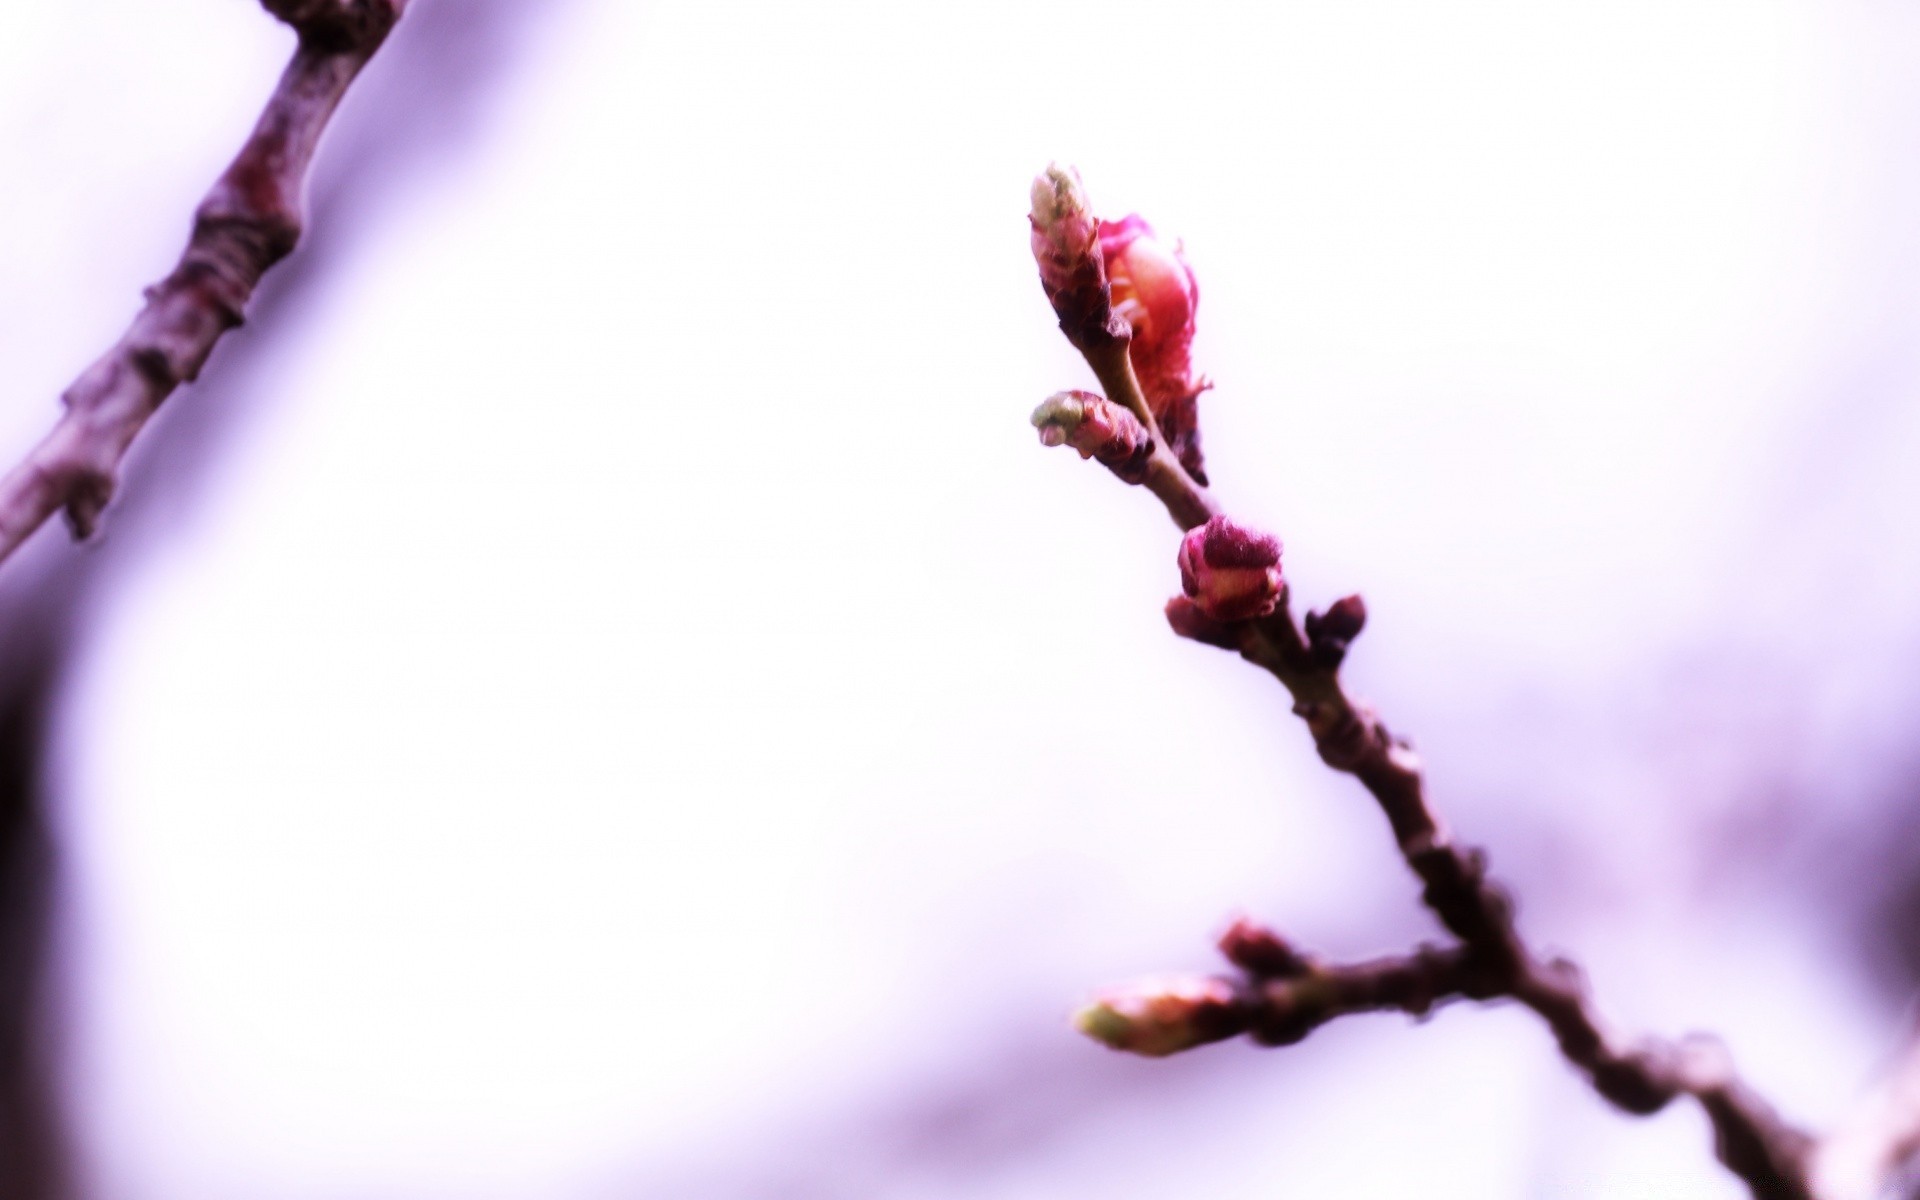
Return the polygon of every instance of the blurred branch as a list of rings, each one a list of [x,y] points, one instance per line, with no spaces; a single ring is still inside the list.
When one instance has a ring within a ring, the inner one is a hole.
[[[1899,1180],[1920,1153],[1920,1034],[1913,1035],[1901,1058],[1877,1092],[1850,1119],[1833,1130],[1813,1151],[1810,1173],[1821,1200],[1870,1200],[1881,1195],[1889,1182]],[[1907,1180],[1910,1195],[1913,1181]]]
[[[1361,781],[1387,818],[1403,859],[1423,885],[1422,899],[1460,945],[1352,968],[1322,968],[1285,951],[1286,970],[1258,966],[1229,946],[1246,973],[1240,981],[1179,979],[1109,994],[1081,1013],[1082,1029],[1119,1048],[1159,1055],[1246,1032],[1269,1044],[1298,1040],[1323,1022],[1351,1012],[1398,1008],[1413,1012],[1448,996],[1519,1002],[1543,1018],[1565,1057],[1607,1101],[1629,1114],[1652,1114],[1683,1093],[1697,1100],[1713,1127],[1717,1157],[1761,1200],[1813,1200],[1806,1169],[1812,1142],[1736,1076],[1726,1051],[1709,1038],[1625,1044],[1607,1030],[1592,1007],[1582,971],[1565,959],[1544,959],[1521,937],[1509,892],[1489,877],[1484,852],[1455,842],[1430,804],[1418,754],[1345,690],[1338,671],[1348,645],[1365,624],[1365,604],[1351,596],[1297,624],[1280,571],[1278,540],[1228,521],[1207,490],[1160,441],[1155,412],[1134,375],[1156,367],[1143,361],[1128,320],[1115,315],[1103,237],[1116,223],[1096,220],[1076,175],[1054,167],[1035,182],[1032,241],[1044,288],[1065,332],[1115,402],[1136,415],[1152,442],[1144,474],[1100,453],[1105,441],[1080,442],[1085,413],[1101,411],[1090,394],[1070,408],[1052,399],[1033,415],[1045,443],[1075,445],[1087,457],[1098,457],[1125,482],[1145,484],[1187,534],[1179,556],[1184,594],[1167,605],[1168,621],[1181,636],[1237,652],[1285,686],[1324,763]],[[1196,290],[1177,247],[1160,255],[1180,267],[1128,278],[1132,311],[1182,314],[1181,346],[1189,339]]]
[[[75,1194],[54,1083],[56,1065],[46,1004],[48,960],[57,858],[47,822],[38,801],[38,787],[47,751],[49,680],[59,668],[60,640],[55,629],[64,616],[57,596],[39,610],[9,612],[10,654],[5,672],[0,674],[0,1200],[63,1200]]]
[[[245,145],[199,205],[187,247],[172,273],[146,290],[146,304],[121,340],[85,371],[61,397],[66,411],[47,436],[0,483],[0,560],[8,556],[57,511],[63,511],[76,538],[90,536],[113,494],[126,450],[160,405],[177,387],[196,378],[219,337],[239,324],[262,274],[292,251],[302,231],[302,200],[307,172],[321,133],[351,82],[379,48],[409,0],[262,0],[264,8],[294,28],[299,38],[296,50]]]
[[[1221,951],[1245,972],[1241,978],[1172,977],[1106,990],[1077,1014],[1075,1024],[1085,1033],[1117,1049],[1156,1058],[1244,1034],[1266,1046],[1293,1045],[1336,1017],[1394,1010],[1423,1018],[1439,1003],[1472,995],[1478,986],[1473,956],[1459,948],[1420,947],[1412,953],[1351,964],[1330,964],[1296,953],[1274,933],[1242,919],[1222,938]]]

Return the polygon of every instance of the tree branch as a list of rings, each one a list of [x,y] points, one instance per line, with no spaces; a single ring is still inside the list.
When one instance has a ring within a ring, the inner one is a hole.
[[[1245,1034],[1263,1046],[1296,1044],[1320,1026],[1342,1016],[1391,1010],[1423,1017],[1438,1004],[1473,994],[1476,968],[1464,949],[1422,946],[1410,954],[1347,964],[1331,964],[1284,949],[1286,968],[1273,972],[1236,955],[1235,942],[1285,947],[1276,934],[1242,920],[1222,940],[1222,950],[1244,970],[1242,978],[1176,977],[1107,990],[1075,1016],[1080,1030],[1117,1049],[1157,1057]]]
[[[1723,1048],[1698,1037],[1680,1045],[1651,1040],[1625,1046],[1610,1034],[1591,1006],[1582,971],[1565,959],[1543,959],[1525,943],[1515,924],[1509,892],[1487,875],[1485,853],[1454,842],[1427,798],[1420,759],[1408,742],[1391,734],[1372,709],[1348,696],[1337,671],[1345,639],[1310,638],[1296,622],[1285,591],[1271,616],[1214,627],[1196,640],[1227,644],[1286,687],[1324,763],[1361,781],[1385,815],[1405,862],[1423,884],[1422,900],[1463,946],[1465,979],[1457,992],[1478,1000],[1513,998],[1545,1020],[1564,1057],[1584,1074],[1598,1093],[1621,1110],[1640,1115],[1655,1113],[1681,1093],[1695,1097],[1713,1126],[1718,1158],[1762,1200],[1810,1200],[1805,1163],[1812,1139],[1783,1121],[1769,1104],[1736,1075]],[[1170,457],[1161,482],[1175,493],[1162,501],[1181,528],[1194,529],[1218,505]],[[1326,618],[1315,613],[1309,623],[1320,626]]]
[[[1348,645],[1365,623],[1365,604],[1353,596],[1296,624],[1284,584],[1269,598],[1252,591],[1260,576],[1241,571],[1234,600],[1271,599],[1271,612],[1239,620],[1203,595],[1170,603],[1168,620],[1182,636],[1237,652],[1285,686],[1324,763],[1359,780],[1381,807],[1405,862],[1423,885],[1422,899],[1460,946],[1347,968],[1312,968],[1293,975],[1252,972],[1242,985],[1190,980],[1110,995],[1081,1014],[1082,1029],[1120,1048],[1163,1054],[1195,1045],[1249,1031],[1268,1042],[1292,1041],[1346,1012],[1398,1007],[1422,1012],[1392,998],[1412,996],[1423,1005],[1451,996],[1519,1002],[1543,1018],[1563,1055],[1613,1105],[1632,1114],[1652,1114],[1683,1093],[1697,1100],[1714,1130],[1716,1155],[1761,1200],[1814,1200],[1807,1174],[1812,1138],[1789,1124],[1735,1073],[1726,1051],[1710,1038],[1622,1044],[1593,1010],[1582,970],[1567,960],[1543,958],[1521,938],[1509,893],[1488,876],[1484,852],[1454,842],[1427,798],[1420,757],[1367,706],[1348,695],[1338,673]],[[1165,447],[1136,377],[1127,322],[1113,317],[1101,263],[1080,233],[1093,218],[1077,177],[1052,167],[1035,187],[1034,244],[1045,289],[1065,331],[1112,400],[1137,414],[1155,442],[1144,476],[1116,469],[1116,476],[1154,492],[1180,529],[1213,531],[1222,508]],[[1216,568],[1272,567],[1277,582],[1278,544],[1267,538],[1272,559],[1210,562]],[[1153,1035],[1131,1045],[1121,1018],[1133,1019]],[[1227,540],[1253,537],[1245,530],[1226,530]]]
[[[187,246],[173,272],[145,291],[146,304],[121,339],[85,371],[62,396],[65,412],[49,434],[0,481],[0,561],[9,555],[57,511],[64,511],[76,539],[92,534],[114,492],[122,462],[130,444],[165,399],[181,384],[195,380],[218,338],[239,323],[262,275],[293,249],[301,233],[304,183],[319,138],[343,94],[397,22],[408,0],[262,0],[264,7],[296,30],[299,43],[247,142],[200,203]]]

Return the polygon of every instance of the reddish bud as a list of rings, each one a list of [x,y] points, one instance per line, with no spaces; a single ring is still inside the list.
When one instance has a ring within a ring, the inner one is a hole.
[[[1217,622],[1231,622],[1266,616],[1274,611],[1284,584],[1280,567],[1281,543],[1273,536],[1241,526],[1223,516],[1217,516],[1185,536],[1178,555],[1183,591],[1207,617]]]
[[[1302,975],[1312,969],[1312,963],[1273,931],[1245,917],[1240,917],[1222,936],[1218,944],[1221,952],[1230,962],[1254,976],[1264,978],[1287,978]]]
[[[1192,600],[1183,595],[1170,599],[1165,606],[1165,616],[1171,628],[1179,636],[1224,649],[1237,650],[1241,644],[1237,625],[1217,621],[1210,617]]]
[[[1179,976],[1150,980],[1104,991],[1073,1017],[1078,1030],[1113,1048],[1151,1057],[1161,1057],[1237,1035],[1247,1028],[1247,1015],[1232,983],[1213,977]]]
[[[1309,612],[1304,621],[1305,632],[1315,660],[1328,667],[1336,667],[1342,662],[1351,642],[1364,628],[1367,616],[1364,599],[1356,594],[1340,599],[1323,611]]]
[[[1116,321],[1111,310],[1109,290],[1099,250],[1099,223],[1094,216],[1077,172],[1051,164],[1034,182],[1031,191],[1031,244],[1045,292],[1069,340],[1083,348],[1124,334],[1124,326]]]
[[[1131,326],[1130,360],[1147,401],[1170,446],[1197,481],[1206,482],[1199,441],[1196,397],[1210,385],[1192,374],[1190,356],[1198,294],[1197,280],[1178,243],[1168,244],[1136,213],[1116,222],[1099,222],[1099,249],[1114,312]]]
[[[1137,483],[1144,479],[1153,441],[1137,417],[1125,408],[1090,392],[1074,390],[1056,393],[1035,409],[1031,419],[1044,445],[1068,445],[1078,451],[1083,459],[1096,459],[1128,483]]]

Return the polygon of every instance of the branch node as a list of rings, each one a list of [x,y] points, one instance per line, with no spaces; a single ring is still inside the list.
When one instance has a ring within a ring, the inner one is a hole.
[[[111,500],[116,485],[112,475],[98,469],[76,469],[69,474],[64,485],[66,497],[64,514],[72,536],[76,541],[87,541],[98,531],[102,515]]]
[[[1332,769],[1355,774],[1375,753],[1384,739],[1370,709],[1363,705],[1309,699],[1295,702],[1294,712],[1305,721],[1314,740],[1318,756]]]
[[[1359,594],[1353,594],[1340,599],[1323,611],[1311,611],[1304,617],[1304,626],[1310,652],[1318,665],[1330,670],[1338,668],[1344,660],[1351,643],[1364,628],[1367,617],[1365,602]]]

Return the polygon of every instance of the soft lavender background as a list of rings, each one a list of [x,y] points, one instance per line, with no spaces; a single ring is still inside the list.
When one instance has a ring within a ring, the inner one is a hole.
[[[620,0],[423,0],[349,102],[317,168],[312,239],[145,444],[104,543],[81,552],[44,538],[0,590],[56,639],[51,814],[61,855],[56,1000],[63,1101],[83,1194],[109,1198],[1065,1197],[1735,1197],[1690,1109],[1635,1123],[1601,1108],[1521,1014],[1453,1008],[1427,1026],[1356,1020],[1281,1053],[1233,1045],[1165,1064],[1111,1057],[1069,1034],[1064,1015],[1090,986],[1166,968],[1209,968],[1208,937],[1241,908],[1341,955],[1401,948],[1430,930],[1364,796],[1319,766],[1271,684],[1161,628],[1176,535],[1146,498],[1033,441],[1026,410],[1087,373],[1053,331],[1026,252],[1025,184],[1050,157],[1078,163],[1103,210],[1137,209],[1184,238],[1199,273],[1209,459],[1234,511],[1281,530],[1305,601],[1364,589],[1375,617],[1351,673],[1427,754],[1443,807],[1523,893],[1527,928],[1588,962],[1606,1009],[1627,1028],[1722,1030],[1759,1084],[1816,1124],[1841,1114],[1898,1039],[1912,966],[1920,542],[1913,537],[1920,391],[1920,15],[1889,2],[1200,5],[741,5]],[[290,40],[243,0],[97,0],[11,12],[0,56],[0,356],[10,379],[0,449],[13,458],[177,252],[193,202],[238,144]]]

